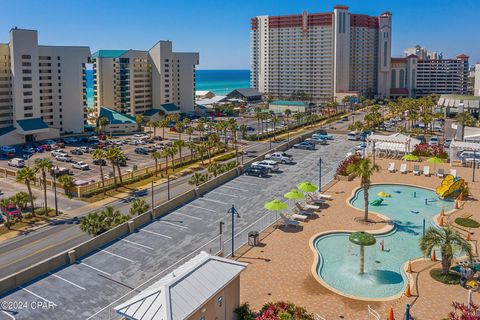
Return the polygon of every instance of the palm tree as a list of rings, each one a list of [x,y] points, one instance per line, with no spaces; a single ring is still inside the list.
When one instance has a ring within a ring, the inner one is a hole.
[[[241,124],[243,125],[240,125],[239,129],[241,133],[242,139],[245,139],[246,137],[246,135],[248,131],[248,126],[245,124]]]
[[[189,141],[191,141],[191,137],[193,133],[194,129],[190,126],[189,126],[187,127],[186,127],[184,131],[185,131],[186,135],[187,133],[189,137]]]
[[[142,199],[135,199],[132,203],[132,205],[130,209],[130,215],[134,216],[135,215],[139,215],[144,213],[150,210],[150,205],[146,203],[146,201]]]
[[[120,182],[121,187],[123,184],[123,179],[120,166],[120,163],[126,161],[126,157],[122,149],[118,148],[116,148],[117,150],[117,155],[116,159],[115,164],[117,168]]]
[[[168,159],[170,156],[170,151],[168,149],[170,148],[164,148],[160,153],[162,158],[165,158],[165,173],[168,177]]]
[[[68,175],[63,175],[58,178],[59,183],[61,183],[63,188],[66,195],[69,195],[70,190],[72,189],[75,184],[74,185],[74,180],[72,176]]]
[[[112,167],[113,176],[114,180],[114,187],[116,191],[117,189],[117,180],[115,171],[116,169],[116,164],[118,157],[118,148],[109,148],[105,155],[105,158],[111,163]]]
[[[475,118],[468,112],[461,112],[456,115],[455,119],[461,126],[461,138],[462,142],[464,140],[464,136],[465,126],[474,126],[476,122]]]
[[[195,130],[199,132],[200,138],[202,138],[202,134],[205,130],[205,122],[202,118],[199,122],[198,120],[197,126],[196,124]]]
[[[368,200],[369,198],[368,191],[371,184],[371,178],[374,173],[379,171],[380,167],[376,164],[372,164],[370,158],[363,158],[356,163],[348,165],[348,172],[355,175],[361,179],[361,187],[363,188],[364,196],[364,221],[368,221],[368,204],[369,206]]]
[[[144,116],[140,114],[139,114],[135,116],[135,120],[138,126],[140,126],[144,121]],[[147,125],[148,127],[148,124]]]
[[[180,159],[180,163],[182,164],[183,163],[182,152],[183,147],[187,146],[186,145],[185,141],[181,140],[178,140],[174,142],[173,145],[178,151]]]
[[[80,220],[80,227],[81,231],[85,232],[92,236],[96,236],[102,232],[103,232],[98,213],[94,212],[92,212]]]
[[[471,260],[473,255],[470,243],[466,240],[449,224],[446,228],[442,229],[431,227],[427,229],[424,235],[420,240],[420,248],[425,256],[429,256],[433,250],[440,248],[442,260],[442,275],[448,275],[455,252],[465,252]]]
[[[155,175],[157,178],[158,174],[158,162],[161,157],[162,157],[162,153],[158,151],[154,151],[156,152],[151,153],[151,157],[155,162]]]
[[[165,139],[165,129],[168,125],[169,124],[169,120],[166,118],[165,118],[159,121],[159,127],[162,128],[162,139]]]
[[[292,113],[293,112],[289,109],[285,109],[284,114],[286,118],[287,126],[287,131],[289,128],[289,118]]]
[[[102,229],[105,231],[110,229],[127,221],[128,221],[129,217],[128,215],[122,215],[119,210],[116,210],[111,207],[112,206],[108,206],[99,214],[102,227]]]
[[[203,174],[196,172],[195,173],[194,172],[188,182],[191,185],[198,186],[204,182],[205,180],[205,178]]]
[[[98,148],[100,149],[95,149],[93,153],[91,154],[93,159],[99,161],[100,167],[100,172],[102,184],[102,189],[104,195],[105,193],[105,178],[103,172],[103,166],[102,164],[103,162],[106,158],[106,152],[102,149]]]
[[[214,177],[216,177],[221,169],[221,165],[215,162],[209,165],[207,169],[209,173],[212,173]]]
[[[41,181],[43,185],[44,195],[44,211],[47,216],[48,211],[47,198],[47,184],[46,175],[47,171],[49,171],[53,168],[53,164],[51,160],[46,158],[39,158],[35,160],[35,170],[41,172],[42,177]]]
[[[262,113],[260,108],[256,108],[255,111],[255,117],[257,121],[257,134],[263,133],[263,120],[262,123],[262,130],[260,130],[260,121],[262,118]]]
[[[30,200],[30,197],[28,193],[24,192],[17,192],[13,197],[9,198],[19,209],[24,210],[27,204]]]
[[[29,167],[25,167],[17,171],[16,177],[16,181],[22,183],[26,184],[28,191],[30,199],[31,208],[32,214],[32,216],[35,216],[33,199],[34,199],[31,187],[31,183],[35,180],[36,170]]]
[[[276,139],[275,128],[276,130],[276,125],[279,121],[278,117],[277,116],[273,116],[271,119],[273,128],[273,132],[274,140]]]
[[[173,147],[170,147],[166,148],[167,152],[171,158],[171,162],[172,172],[176,171],[175,170],[175,162],[174,164],[175,155],[177,154],[178,150],[177,148],[172,146]]]
[[[156,130],[159,126],[159,121],[154,121],[153,123],[152,121],[153,135],[155,138],[156,136]]]
[[[102,130],[104,130],[105,126],[108,124],[108,120],[107,117],[103,116],[99,116],[97,119],[97,126]]]
[[[175,123],[175,127],[178,132],[179,136],[179,138],[177,139],[181,140],[181,134],[183,130],[184,126],[184,123],[182,121],[178,121]]]

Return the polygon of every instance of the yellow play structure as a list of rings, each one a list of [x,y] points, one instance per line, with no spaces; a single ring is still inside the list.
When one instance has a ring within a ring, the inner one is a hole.
[[[437,195],[442,198],[453,197],[451,196],[458,197],[461,192],[465,195],[468,195],[468,189],[466,184],[464,180],[459,178],[455,178],[451,175],[447,175],[443,180],[440,186],[436,190]]]

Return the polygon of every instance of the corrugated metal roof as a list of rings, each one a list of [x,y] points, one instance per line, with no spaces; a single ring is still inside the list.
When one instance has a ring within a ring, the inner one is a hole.
[[[32,131],[37,130],[44,129],[48,128],[48,125],[40,118],[29,118],[31,119],[26,119],[18,120],[16,121],[18,125],[22,128],[23,131]]]
[[[161,106],[165,111],[170,112],[178,111],[180,110],[178,106],[177,106],[173,103],[168,103],[164,104],[161,104]]]
[[[130,124],[136,123],[135,119],[134,118],[130,116],[116,111],[103,106],[101,106],[100,109],[99,117],[103,117],[107,118],[109,124],[125,124],[132,123]]]
[[[237,276],[246,268],[247,264],[211,255],[203,251],[196,256],[179,267],[151,286],[128,301],[120,305],[115,308],[119,314],[129,317],[129,319],[149,319],[178,320],[187,318]]]

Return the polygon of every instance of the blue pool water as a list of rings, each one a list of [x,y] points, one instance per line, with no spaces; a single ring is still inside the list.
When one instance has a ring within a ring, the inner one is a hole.
[[[365,271],[364,275],[359,275],[359,248],[348,241],[349,233],[336,233],[319,237],[314,240],[314,245],[320,256],[317,273],[328,285],[346,294],[366,298],[386,298],[403,292],[406,285],[406,276],[403,271],[403,265],[410,259],[414,259],[422,256],[418,243],[423,231],[423,219],[425,218],[427,228],[434,225],[432,218],[441,212],[442,206],[447,212],[453,209],[455,203],[439,199],[434,191],[417,187],[402,185],[373,185],[369,190],[369,201],[379,198],[377,194],[382,191],[391,195],[390,199],[385,197],[381,206],[369,206],[369,210],[379,213],[391,219],[395,225],[394,230],[387,234],[376,236],[377,244],[365,248]],[[363,197],[363,190],[358,189],[351,201],[351,205],[363,211],[358,214],[363,215],[364,202]],[[384,241],[385,251],[381,252],[380,243]],[[428,199],[427,205],[424,200]]]

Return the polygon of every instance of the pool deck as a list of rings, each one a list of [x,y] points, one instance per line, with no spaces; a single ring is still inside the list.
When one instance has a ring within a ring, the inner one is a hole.
[[[354,219],[364,216],[362,212],[351,207],[346,203],[354,190],[359,187],[359,181],[356,179],[350,182],[340,181],[331,184],[324,192],[333,196],[334,200],[328,202],[329,206],[321,211],[318,217],[301,223],[301,228],[292,227],[275,229],[271,228],[261,234],[261,245],[257,247],[243,247],[237,255],[237,260],[249,263],[249,267],[241,275],[241,300],[250,304],[253,309],[257,310],[266,302],[284,300],[306,307],[308,311],[319,315],[327,319],[372,319],[367,310],[368,304],[379,313],[382,319],[387,318],[389,306],[393,306],[396,319],[402,319],[406,303],[411,303],[411,314],[417,319],[439,319],[446,318],[451,309],[452,300],[466,303],[467,291],[458,285],[448,286],[432,280],[428,273],[431,268],[440,268],[440,261],[434,263],[428,260],[412,262],[413,272],[411,276],[414,280],[411,285],[413,297],[408,298],[403,296],[394,300],[366,302],[341,296],[322,286],[314,277],[311,271],[315,256],[310,247],[311,238],[320,233],[335,230],[378,230],[386,226],[381,219],[372,214],[371,218],[378,222],[367,225],[358,222]],[[410,171],[408,174],[390,173],[386,170],[389,160],[376,159],[383,169],[372,178],[372,183],[400,183],[420,186],[434,189],[440,185],[442,179],[434,176],[428,177],[414,175]],[[480,195],[480,182],[471,183],[472,169],[457,168],[457,175],[467,181],[473,197],[473,201],[466,201],[461,208],[446,218],[451,223],[457,217],[468,214],[480,222],[480,210],[475,210],[476,202]],[[480,230],[472,229],[472,244],[476,253]],[[446,164],[436,166],[448,172],[450,167]],[[479,302],[480,294],[474,293],[473,301]],[[402,161],[396,160],[396,168]],[[412,168],[413,164],[409,163],[408,169]],[[427,164],[432,170],[434,165]]]

